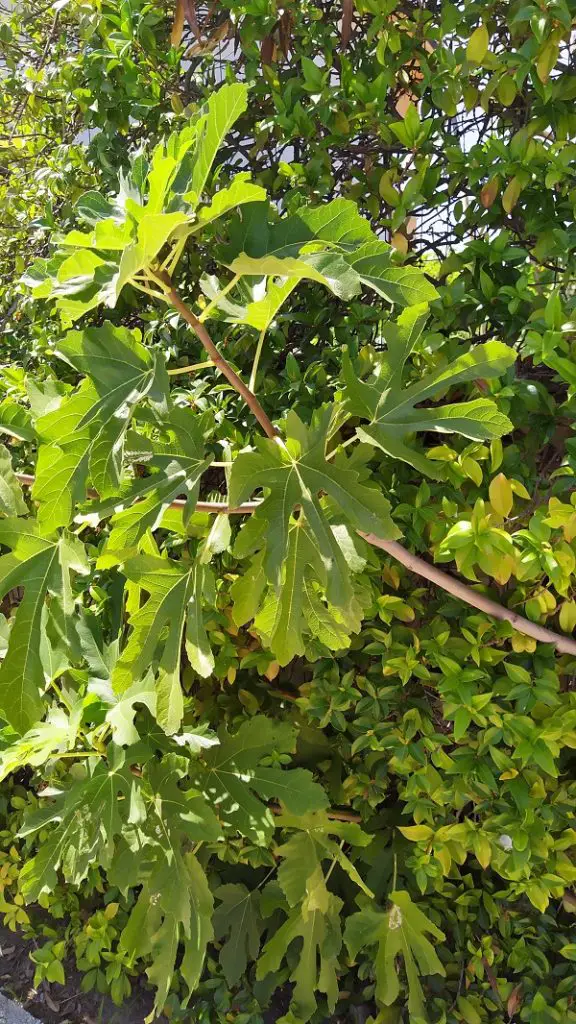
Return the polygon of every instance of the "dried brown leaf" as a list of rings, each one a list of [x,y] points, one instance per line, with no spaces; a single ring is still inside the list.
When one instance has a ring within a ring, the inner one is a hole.
[[[287,58],[290,50],[292,38],[293,19],[289,11],[285,10],[280,18],[278,23],[279,43],[285,58]]]
[[[500,180],[498,176],[495,176],[483,187],[480,193],[480,201],[486,210],[492,206],[498,194],[500,186]]]
[[[263,65],[268,65],[272,64],[275,47],[274,41],[271,35],[267,35],[261,43],[260,52],[261,61]]]
[[[60,1003],[56,1002],[50,995],[47,989],[44,993],[44,999],[48,1007],[56,1014],[60,1009]]]
[[[184,25],[184,5],[183,0],[177,0],[173,24],[172,27],[170,40],[173,47],[179,47],[182,37]]]
[[[516,1012],[522,1005],[522,985],[518,984],[512,991],[507,1002],[507,1011],[509,1018],[512,1018]]]
[[[197,16],[195,0],[182,0],[184,7],[185,16],[191,30],[196,39],[200,39],[200,31]]]
[[[341,48],[344,49],[348,46],[352,33],[352,23],[354,7],[353,0],[343,0],[341,27]]]

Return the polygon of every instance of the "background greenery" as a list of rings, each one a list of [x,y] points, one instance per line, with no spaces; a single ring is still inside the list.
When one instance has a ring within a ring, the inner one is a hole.
[[[0,143],[2,377],[3,476],[13,504],[23,500],[9,471],[36,472],[37,442],[25,427],[54,407],[58,441],[58,402],[78,380],[78,367],[61,362],[64,328],[56,310],[32,297],[22,277],[34,260],[50,256],[54,237],[80,226],[76,202],[89,189],[115,195],[135,158],[188,122],[222,82],[247,81],[250,101],[219,150],[213,191],[244,170],[269,193],[281,214],[341,197],[354,200],[375,231],[438,292],[406,368],[405,381],[417,381],[480,342],[500,341],[515,349],[518,362],[493,379],[469,380],[451,390],[450,402],[492,397],[514,427],[501,441],[425,433],[414,446],[430,472],[377,449],[353,448],[356,469],[387,495],[403,544],[531,619],[570,634],[576,625],[574,274],[576,119],[572,3],[420,3],[373,0],[280,7],[268,0],[221,2],[217,5],[26,3],[2,13]],[[359,552],[364,625],[348,646],[335,652],[307,634],[305,652],[282,667],[257,629],[234,621],[233,582],[246,571],[235,521],[214,536],[214,516],[196,512],[184,537],[171,519],[156,536],[161,549],[179,557],[209,537],[217,586],[203,616],[216,665],[205,679],[184,659],[185,731],[204,752],[219,727],[261,738],[264,768],[311,770],[335,817],[311,808],[308,820],[273,803],[264,829],[229,830],[224,843],[184,831],[182,851],[194,846],[214,897],[213,935],[191,1010],[182,1009],[191,972],[131,943],[125,931],[140,891],[109,835],[94,849],[88,836],[81,866],[68,851],[62,876],[33,878],[38,853],[59,839],[61,825],[36,814],[47,786],[70,793],[94,780],[84,765],[109,755],[110,725],[84,711],[96,667],[124,621],[120,572],[95,563],[111,535],[106,520],[82,533],[91,569],[74,582],[74,615],[83,608],[97,641],[61,662],[63,624],[54,601],[50,650],[42,653],[49,730],[20,741],[7,724],[3,734],[2,910],[6,924],[36,937],[36,984],[57,986],[75,961],[86,985],[122,1001],[146,971],[171,1019],[260,1021],[278,986],[285,1019],[402,1021],[467,1022],[522,1020],[535,1024],[575,1020],[575,661],[448,597],[367,544]],[[358,378],[379,362],[402,305],[369,291],[345,301],[313,281],[296,288],[268,330],[256,380],[259,399],[275,421],[294,410],[303,421],[344,394],[343,347]],[[207,367],[171,377],[173,399],[205,414],[211,452],[226,462],[256,435],[237,394]],[[126,290],[114,310],[89,310],[80,326],[139,327],[145,346],[159,346],[172,370],[203,360],[200,344],[172,310]],[[149,819],[171,801],[147,762],[172,780],[174,804],[198,774],[138,705],[135,723]],[[190,305],[207,305],[198,279],[216,273],[214,237],[209,234],[183,256],[179,279]],[[247,381],[259,334],[249,325],[213,320],[212,336]],[[225,500],[226,471],[211,468],[202,478],[201,498]],[[10,583],[2,607],[3,648],[21,596]],[[312,894],[320,923],[310,946],[299,931]],[[77,701],[84,702],[72,742],[69,732]]]

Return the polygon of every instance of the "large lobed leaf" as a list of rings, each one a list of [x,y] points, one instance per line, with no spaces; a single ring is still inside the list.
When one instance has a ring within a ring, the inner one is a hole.
[[[154,555],[141,554],[127,560],[122,566],[125,577],[149,595],[145,603],[130,616],[131,635],[113,671],[112,684],[117,693],[122,694],[146,674],[150,666],[155,666],[157,673],[156,689],[157,693],[156,712],[159,723],[168,734],[178,730],[183,714],[183,697],[181,687],[181,649],[184,635],[187,654],[195,670],[204,678],[211,673],[214,663],[203,622],[202,596],[205,568],[198,560],[191,563],[184,563]]]
[[[72,571],[84,574],[89,571],[84,548],[72,537],[64,535],[57,540],[46,538],[35,520],[8,518],[0,522],[0,543],[11,549],[9,553],[0,557],[0,594],[4,597],[15,588],[23,588],[23,596],[18,605],[10,633],[8,648],[0,669],[0,713],[18,734],[24,734],[44,716],[44,706],[40,695],[46,682],[41,653],[43,637],[43,618],[47,596],[52,595],[60,601],[67,628],[72,633],[74,629],[74,600],[71,592],[70,575]]]
[[[72,394],[61,396],[57,404],[36,420],[36,430],[41,440],[33,497],[39,502],[39,521],[47,531],[70,523],[77,505],[84,499],[89,481],[102,497],[117,495],[121,484],[126,436],[136,407],[146,400],[160,413],[167,414],[169,399],[168,381],[162,352],[148,350],[139,340],[139,332],[106,324],[101,327],[68,333],[58,347],[58,355],[85,378]]]
[[[273,798],[280,799],[289,812],[297,815],[326,807],[327,799],[322,787],[315,783],[307,770],[272,767],[260,763],[274,753],[293,753],[297,731],[288,723],[278,722],[264,716],[257,716],[243,723],[236,734],[230,735],[224,727],[218,733],[220,743],[203,754],[190,768],[190,778],[196,787],[215,808],[224,827],[241,833],[260,845],[269,844],[275,827],[273,814],[263,801]]]
[[[412,1014],[426,1018],[424,998],[418,974],[439,974],[444,976],[446,972],[427,934],[439,942],[445,939],[443,932],[419,910],[405,890],[390,893],[391,908],[385,912],[369,908],[352,915],[346,922],[345,941],[351,955],[354,959],[362,948],[377,946],[374,968],[376,979],[376,997],[381,1004],[388,1006],[395,1002],[400,992],[400,983],[397,967],[397,956],[402,956],[408,984],[408,1008]]]
[[[493,440],[512,430],[512,424],[491,399],[480,398],[458,403],[422,407],[422,403],[431,401],[459,384],[502,376],[515,360],[515,352],[508,346],[496,340],[478,345],[463,353],[447,366],[431,372],[413,384],[403,387],[403,376],[407,361],[422,335],[428,315],[427,306],[416,306],[403,312],[395,324],[387,324],[385,330],[387,350],[368,380],[359,379],[348,353],[344,352],[343,371],[346,388],[346,404],[350,413],[370,421],[357,428],[359,438],[378,447],[393,458],[401,459],[427,475],[435,476],[437,472],[431,462],[410,443],[410,435],[429,431],[458,433],[474,440]]]
[[[258,440],[257,451],[242,453],[234,460],[230,482],[230,502],[238,505],[256,491],[264,491],[264,499],[249,523],[243,527],[236,550],[239,555],[258,552],[246,579],[235,585],[233,595],[237,603],[236,619],[239,623],[257,615],[256,626],[268,638],[273,652],[282,665],[304,651],[304,626],[331,648],[346,647],[350,632],[358,630],[361,616],[346,550],[335,524],[342,524],[387,538],[397,537],[399,533],[391,520],[389,503],[380,492],[360,483],[357,471],[351,467],[344,456],[331,460],[326,457],[332,410],[326,409],[311,428],[306,427],[292,411],[286,419],[286,440]],[[271,584],[274,593],[266,591],[267,582]]]

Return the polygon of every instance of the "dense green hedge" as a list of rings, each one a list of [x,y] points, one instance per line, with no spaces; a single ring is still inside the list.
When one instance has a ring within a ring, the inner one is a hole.
[[[428,3],[362,0],[280,7],[270,0],[167,7],[127,0],[118,4],[23,4],[1,17],[0,228],[1,395],[0,522],[2,603],[0,680],[2,811],[0,882],[5,923],[36,939],[36,984],[57,985],[75,961],[91,987],[121,1002],[145,973],[171,1020],[259,1022],[266,1011],[288,1022],[328,1019],[447,1024],[518,1020],[536,1024],[574,1021],[576,658],[447,594],[355,531],[392,539],[506,608],[565,637],[576,628],[574,271],[576,130],[572,3]],[[199,317],[226,360],[258,396],[250,405],[207,359]],[[267,503],[254,514],[215,515],[207,502],[241,504],[263,494]]]

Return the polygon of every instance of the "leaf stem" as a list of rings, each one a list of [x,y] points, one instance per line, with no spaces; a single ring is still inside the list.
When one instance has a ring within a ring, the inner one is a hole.
[[[187,240],[187,236],[178,242],[174,248],[169,252],[165,260],[162,264],[160,268],[162,271],[166,271],[170,275],[172,274],[181,256]]]
[[[343,449],[355,441],[359,440],[358,436],[355,434],[350,437],[336,445],[330,452],[326,454],[326,460],[333,458],[339,449]]]
[[[104,753],[97,751],[75,751],[77,752],[61,753],[57,755],[58,759],[70,758],[93,757],[99,757],[101,758],[105,756]]]
[[[257,345],[249,382],[249,387],[252,392],[255,392],[256,379],[264,341],[266,333],[266,329],[263,329],[260,333]]]
[[[222,373],[247,404],[267,436],[273,439],[277,436],[272,423],[254,394],[245,384],[220,353],[203,324],[182,300],[173,286],[169,276],[161,272],[155,275],[158,280],[166,286],[165,300],[172,305],[195,332],[214,364]]]
[[[131,283],[133,287],[149,296],[154,298],[158,298],[164,301],[164,295],[161,293],[138,283],[133,277]]]
[[[235,275],[228,283],[209,303],[202,312],[199,318],[199,322],[203,323],[208,317],[213,308],[217,307],[220,299],[224,298],[228,293],[238,282],[240,278],[240,275]]]
[[[212,360],[207,360],[205,361],[167,370],[168,375],[171,376],[183,375],[189,372],[194,372],[201,369],[211,367],[213,364]]]
[[[327,884],[334,869],[338,861],[338,857],[339,856],[335,855],[329,867],[324,879],[325,884]],[[343,838],[339,845],[339,850],[342,851],[346,842]]]
[[[59,701],[65,706],[69,713],[73,712],[72,711],[72,706],[68,700],[65,697],[61,689],[57,683],[55,679],[51,679],[49,684],[52,688],[56,694]]]

